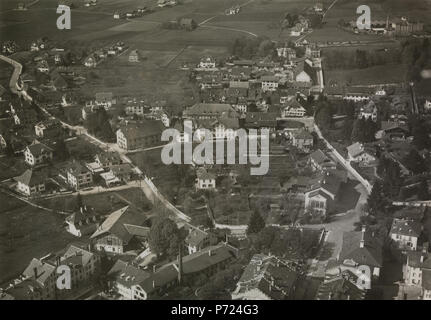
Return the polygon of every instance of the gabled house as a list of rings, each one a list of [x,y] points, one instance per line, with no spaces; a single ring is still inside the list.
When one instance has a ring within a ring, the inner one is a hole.
[[[284,300],[293,299],[295,292],[300,285],[299,278],[299,273],[291,266],[277,257],[273,256],[269,256],[262,254],[255,254],[245,269],[237,284],[236,288],[232,294],[232,300]]]
[[[25,287],[25,292],[21,292],[19,299],[32,300],[51,300],[56,298],[56,281],[57,277],[56,270],[56,266],[46,262],[42,259],[33,258],[29,265],[27,266],[22,275],[26,280],[23,284]]]
[[[262,76],[260,80],[261,80],[261,87],[263,92],[271,91],[275,91],[277,90],[279,85],[279,81],[277,77],[269,75],[267,76]]]
[[[381,130],[377,131],[375,136],[377,140],[381,139],[385,139],[387,138],[394,141],[405,141],[408,136],[409,132],[408,127],[404,124],[398,122],[390,121],[382,121],[381,124]]]
[[[304,117],[306,113],[306,111],[304,107],[295,99],[291,99],[283,104],[282,106],[282,110],[281,115],[283,118],[296,117]]]
[[[192,228],[187,236],[185,240],[185,244],[187,248],[188,252],[188,254],[192,254],[205,248],[211,245],[211,236],[209,233],[198,228]]]
[[[113,96],[112,92],[99,92],[95,94],[95,103],[97,106],[101,106],[108,110],[112,107],[113,104],[116,104],[116,100]]]
[[[47,162],[53,159],[53,150],[49,147],[43,144],[36,141],[30,145],[25,148],[24,153],[25,161],[28,165],[33,166],[39,165]]]
[[[383,247],[382,241],[373,232],[367,231],[364,226],[361,231],[344,232],[341,250],[337,258],[339,264],[338,269],[351,271],[355,274],[364,274],[358,283],[359,288],[367,289],[371,289],[372,281],[380,276],[380,271],[383,264],[383,259],[382,255]]]
[[[391,239],[396,243],[401,250],[411,250],[415,251],[417,249],[418,239],[422,232],[422,223],[409,219],[402,219],[394,218],[392,224],[391,229],[389,234]]]
[[[332,278],[328,279],[321,283],[319,287],[318,292],[316,299],[319,300],[365,300],[366,291],[362,288],[357,286],[358,276],[354,274],[348,270],[346,270],[339,275]]]
[[[38,137],[43,138],[57,138],[61,135],[62,131],[62,126],[60,122],[54,118],[51,118],[40,122],[35,125],[35,133]]]
[[[351,145],[347,147],[348,156],[348,160],[351,162],[357,162],[359,163],[368,165],[372,162],[376,161],[376,156],[375,151],[371,148],[366,148],[363,143],[358,142],[356,142]]]
[[[107,152],[102,152],[98,153],[95,157],[95,162],[101,167],[105,170],[107,170],[111,168],[111,166],[115,165],[119,165],[123,162],[120,156],[117,152],[105,151]]]
[[[101,260],[99,255],[95,253],[77,246],[75,245],[70,245],[65,252],[58,257],[59,261],[59,265],[68,266],[71,270],[71,288],[78,288],[81,284],[89,281],[95,277],[100,271],[101,264]]]
[[[305,209],[308,214],[311,214],[311,218],[323,221],[331,211],[335,210],[335,205],[338,198],[341,185],[342,181],[339,177],[333,174],[326,173],[321,181],[316,185],[312,187],[309,191],[305,192],[305,199],[304,203]]]
[[[298,130],[300,131],[295,131],[290,133],[292,145],[304,152],[310,152],[313,146],[313,141],[314,141],[313,137],[308,131],[304,130]]]
[[[121,254],[134,247],[139,242],[135,241],[142,237],[147,237],[150,228],[141,227],[145,220],[145,216],[130,209],[128,205],[111,213],[90,237],[96,250],[116,254]]]
[[[126,122],[120,126],[116,133],[117,139],[117,145],[121,148],[127,150],[134,150],[134,149],[151,147],[162,144],[161,137],[162,131],[164,130],[164,126],[162,122],[157,120],[145,120],[142,121],[131,123]]]
[[[94,233],[99,225],[100,217],[95,211],[86,207],[81,207],[79,211],[73,213],[67,217],[66,217],[65,221],[67,225],[66,230],[70,233],[77,237],[80,237]]]
[[[199,189],[215,189],[216,187],[216,175],[209,172],[204,168],[202,167],[197,169],[196,174],[197,178],[196,179],[196,188]]]
[[[44,171],[36,171],[31,169],[27,169],[23,174],[14,178],[17,182],[17,191],[27,196],[31,196],[43,193],[46,189],[46,184],[47,176]]]
[[[318,171],[331,170],[336,169],[336,163],[326,156],[326,154],[324,153],[319,149],[310,154],[310,158],[309,159],[311,167],[314,171]]]
[[[207,247],[202,250],[178,259],[161,267],[138,284],[132,285],[132,300],[144,300],[155,299],[161,297],[171,289],[177,287],[179,283],[184,284],[190,284],[198,277],[202,275],[209,277],[226,268],[226,266],[236,258],[237,250],[223,242],[222,244]]]
[[[429,278],[431,270],[431,255],[428,251],[428,245],[424,244],[422,251],[407,251],[407,260],[403,268],[403,278],[406,285],[418,287],[422,287],[425,285],[423,292],[423,298],[427,300],[431,299],[429,284],[430,279]]]
[[[139,300],[139,296],[135,296],[135,294],[138,294],[135,289],[135,286],[137,286],[146,279],[150,277],[151,273],[145,270],[133,263],[124,261],[119,259],[115,263],[112,268],[108,272],[108,277],[109,277],[112,289],[120,295],[126,300]]]
[[[67,179],[68,184],[75,190],[78,190],[86,188],[91,187],[93,183],[93,177],[91,171],[87,167],[80,163],[75,161],[70,163],[66,169]]]

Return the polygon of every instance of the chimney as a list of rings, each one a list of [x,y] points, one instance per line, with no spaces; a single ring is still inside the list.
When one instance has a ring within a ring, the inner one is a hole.
[[[428,253],[428,242],[424,242],[423,244],[422,251],[425,255],[426,254]]]
[[[80,207],[80,212],[83,213],[83,207]]]
[[[155,288],[156,287],[155,280],[153,280],[152,283],[153,288]]]
[[[364,225],[362,228],[362,231],[360,243],[360,248],[364,248],[365,243],[364,236],[365,238],[365,233],[366,229]]]
[[[424,261],[424,255],[421,255],[420,258],[420,263],[423,263]]]
[[[36,280],[38,276],[38,274],[37,267],[34,267],[33,270],[34,276]]]
[[[156,271],[156,265],[153,265],[153,273],[157,272]]]

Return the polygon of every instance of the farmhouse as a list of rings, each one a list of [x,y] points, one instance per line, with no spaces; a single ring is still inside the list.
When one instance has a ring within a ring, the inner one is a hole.
[[[96,250],[116,254],[121,254],[132,248],[136,245],[140,246],[139,241],[141,237],[145,237],[148,235],[149,229],[141,226],[145,220],[145,216],[130,209],[128,205],[111,213],[90,237],[92,240]]]

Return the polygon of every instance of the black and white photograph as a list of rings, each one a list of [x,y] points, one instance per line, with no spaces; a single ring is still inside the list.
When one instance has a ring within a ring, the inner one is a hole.
[[[161,319],[226,317],[264,317],[281,300],[431,300],[431,0],[0,0],[0,300],[94,300],[111,306],[122,300],[148,300],[139,304],[159,310]]]

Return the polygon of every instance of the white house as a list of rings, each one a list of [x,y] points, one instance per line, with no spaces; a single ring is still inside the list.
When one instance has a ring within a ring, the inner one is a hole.
[[[391,229],[390,234],[391,239],[398,244],[398,247],[403,250],[411,250],[415,251],[417,249],[417,245],[418,239],[422,231],[422,227],[421,223],[411,220],[407,220],[394,218]]]
[[[279,85],[277,77],[273,76],[265,76],[261,77],[261,85],[262,91],[266,92],[267,91],[275,91],[278,89],[278,85]]]
[[[282,107],[282,116],[283,118],[294,117],[304,117],[306,113],[306,111],[304,107],[295,99],[292,99],[288,101]]]
[[[45,145],[41,143],[35,141],[35,142],[25,148],[24,154],[25,160],[26,163],[31,166],[35,166],[46,162],[52,159],[53,157],[53,150]]]
[[[31,196],[45,192],[45,186],[46,176],[44,172],[40,171],[34,171],[28,168],[23,174],[14,178],[17,182],[17,191],[27,196]]]
[[[418,287],[423,287],[425,280],[426,284],[426,287],[423,293],[423,299],[431,299],[429,284],[429,278],[431,270],[431,255],[428,251],[428,245],[424,244],[422,251],[408,251],[406,255],[407,255],[407,259],[406,263],[403,267],[403,278],[406,285]]]
[[[352,162],[359,162],[364,164],[368,164],[371,162],[376,161],[376,158],[374,152],[370,149],[367,150],[362,143],[358,142],[355,142],[355,143],[347,147],[348,155],[348,160]]]
[[[214,174],[210,173],[204,168],[199,168],[196,173],[197,176],[196,181],[196,188],[199,189],[212,189],[216,188],[216,177]]]
[[[198,68],[206,70],[214,70],[216,67],[216,60],[211,57],[204,57],[206,58],[202,58],[199,63]]]

